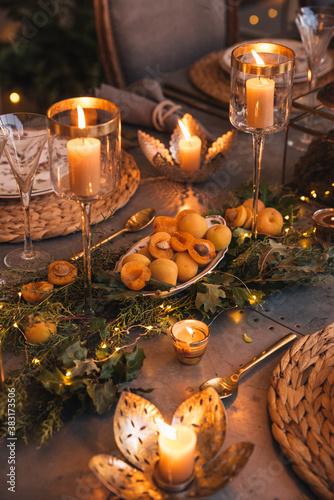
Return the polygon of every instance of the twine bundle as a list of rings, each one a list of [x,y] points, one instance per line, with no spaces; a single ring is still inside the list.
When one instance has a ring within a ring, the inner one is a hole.
[[[273,373],[268,396],[268,404],[270,416],[272,420],[272,431],[284,454],[291,463],[293,469],[300,478],[307,483],[319,499],[334,499],[334,323],[322,330],[297,341],[283,357]]]
[[[69,234],[81,230],[81,210],[79,204],[59,197],[52,193],[40,196],[32,197],[30,207],[30,219],[32,238],[35,241]],[[122,161],[120,183],[116,191],[109,197],[92,203],[91,223],[96,224],[111,216],[114,211],[124,206],[130,199],[136,191],[140,180],[140,172],[132,156],[122,150]],[[17,199],[5,199],[0,201],[0,242],[15,243],[23,241],[24,237],[24,222],[21,201]]]

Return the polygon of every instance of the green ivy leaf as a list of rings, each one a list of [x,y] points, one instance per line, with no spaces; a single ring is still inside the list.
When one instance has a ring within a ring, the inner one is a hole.
[[[85,375],[83,374],[91,375],[93,371],[98,372],[100,371],[100,369],[92,359],[88,359],[84,361],[74,360],[75,366],[76,367],[71,369],[71,377],[77,377]]]
[[[82,347],[80,340],[76,340],[67,347],[58,357],[59,360],[62,361],[64,368],[68,368],[72,367],[75,363],[74,361],[75,359],[83,361],[86,360],[88,352],[86,348]]]
[[[46,369],[38,375],[37,379],[41,382],[45,389],[52,393],[60,396],[65,399],[71,396],[72,393],[84,387],[84,383],[80,380],[74,381],[70,378],[65,377],[65,375],[57,368],[52,372]]]
[[[87,392],[93,402],[95,408],[98,414],[101,414],[109,410],[112,405],[117,399],[117,391],[115,386],[112,380],[106,382],[101,384],[92,383],[91,381],[86,381]]]
[[[90,331],[100,331],[101,336],[104,340],[108,335],[108,323],[107,323],[105,318],[95,318],[90,321],[89,328]]]
[[[201,283],[201,289],[198,290],[195,301],[196,308],[200,309],[203,306],[205,312],[212,311],[210,312],[215,313],[217,308],[221,306],[221,298],[226,298],[226,293],[221,289],[220,285],[210,284]],[[203,292],[200,290],[204,288]]]
[[[140,348],[136,345],[131,353],[125,353],[126,365],[126,380],[129,381],[137,378],[137,372],[142,368],[145,357],[144,350]]]

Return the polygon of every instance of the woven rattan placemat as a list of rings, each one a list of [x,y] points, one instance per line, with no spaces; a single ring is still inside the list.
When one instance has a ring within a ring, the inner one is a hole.
[[[219,62],[223,58],[224,51],[219,51],[210,54],[202,58],[191,66],[189,73],[189,77],[191,81],[198,89],[222,103],[223,105],[228,106],[230,89],[230,75],[224,71]],[[307,82],[294,84],[293,89],[293,96],[294,98],[307,92]],[[328,83],[334,80],[334,69],[318,80],[318,85],[319,87]]]
[[[31,231],[33,240],[39,240],[69,234],[81,230],[81,210],[78,204],[72,201],[57,197],[54,193],[51,193],[40,196],[32,197],[30,208],[31,222]],[[109,217],[114,210],[123,207],[130,199],[136,191],[140,181],[140,172],[132,156],[122,150],[122,160],[120,184],[117,190],[111,197],[92,203],[91,223],[95,224]],[[19,199],[4,199],[0,201],[0,242],[6,242],[15,243],[23,241],[24,235],[24,228],[22,207]]]
[[[334,327],[334,323],[320,331],[304,337],[299,340],[287,351],[274,371],[268,396],[268,404],[270,416],[272,420],[272,430],[274,438],[278,441],[282,451],[290,462],[295,473],[309,485],[319,499],[334,499]]]

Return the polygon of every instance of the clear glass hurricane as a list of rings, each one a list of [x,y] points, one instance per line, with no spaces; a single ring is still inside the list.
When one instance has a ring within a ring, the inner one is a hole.
[[[30,225],[30,214],[29,214],[31,194],[34,178],[43,148],[47,141],[48,127],[48,120],[46,116],[33,113],[21,113],[0,115],[0,126],[2,130],[8,131],[9,136],[4,148],[5,153],[16,181],[22,204],[24,215],[24,248],[11,251],[5,257],[4,261],[7,267],[12,268],[31,271],[43,270],[47,265],[50,259],[48,252],[34,249],[32,243]]]
[[[312,6],[308,7],[303,7],[298,10],[295,21],[300,34],[301,38],[306,54],[310,71],[309,86],[309,90],[313,90],[316,86],[320,66],[334,32],[334,8],[322,6]]]
[[[242,131],[252,134],[253,144],[253,194],[252,217],[252,232],[255,239],[257,238],[257,225],[259,188],[264,142],[265,135],[279,132],[286,127],[290,118],[292,99],[291,95],[295,64],[295,54],[290,48],[276,44],[264,42],[265,43],[250,43],[241,45],[233,50],[231,57],[230,96],[229,115],[232,125]]]
[[[90,229],[91,205],[94,201],[110,196],[118,186],[120,166],[120,114],[117,106],[106,100],[90,97],[83,97],[63,100],[50,107],[48,111],[49,123],[49,149],[52,186],[57,195],[77,202],[81,209],[83,246],[84,254],[84,313],[87,317],[95,314],[92,305],[91,280],[91,233]]]

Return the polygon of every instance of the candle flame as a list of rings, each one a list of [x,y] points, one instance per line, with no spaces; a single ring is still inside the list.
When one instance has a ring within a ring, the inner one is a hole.
[[[193,329],[187,326],[186,325],[186,329],[191,336],[193,336],[195,332]]]
[[[266,65],[265,64],[262,58],[252,49],[251,52],[256,61],[257,64],[262,66]]]
[[[307,78],[309,83],[310,82],[311,82],[312,77],[312,73],[310,69],[308,69]]]
[[[182,121],[183,120],[178,120],[178,123],[180,127],[186,141],[189,141],[191,136],[189,132],[186,127]]]
[[[85,128],[86,124],[84,112],[81,106],[79,104],[77,108],[78,116],[78,127],[81,129]]]
[[[177,436],[177,432],[176,428],[167,424],[162,420],[160,418],[156,417],[154,420],[158,427],[161,434],[163,435],[167,438],[172,440],[176,440]]]

